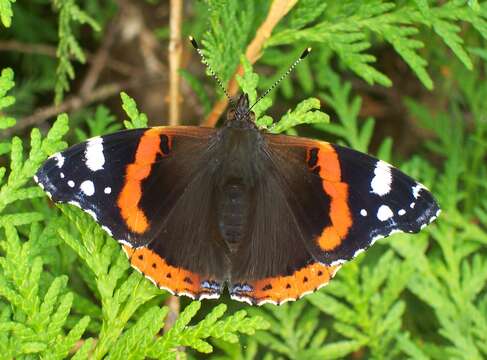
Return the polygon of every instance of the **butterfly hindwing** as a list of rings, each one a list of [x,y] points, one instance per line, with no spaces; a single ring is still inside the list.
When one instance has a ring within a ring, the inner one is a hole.
[[[256,180],[256,184],[254,188],[254,198],[255,204],[252,208],[248,234],[243,242],[232,258],[231,286],[229,290],[232,299],[258,305],[268,303],[281,304],[285,302],[295,300],[326,285],[340,267],[320,264],[313,256],[307,237],[306,227],[301,224],[295,214],[295,204],[289,196],[290,194],[280,174],[269,159],[265,157],[259,160],[265,164]],[[302,186],[308,185],[304,176]],[[303,198],[309,206],[311,199]]]
[[[222,272],[223,264],[208,257],[189,257],[177,250],[183,241],[177,235],[183,235],[194,252],[214,252],[215,257],[225,258],[219,249],[207,227],[212,218],[210,204],[191,209],[198,215],[193,218],[190,228],[184,223],[182,214],[188,211],[187,197],[197,195],[199,189],[207,193],[205,186],[210,186],[204,170],[211,155],[211,144],[215,129],[192,127],[158,127],[123,131],[105,136],[93,138],[52,156],[36,174],[35,180],[56,202],[69,203],[76,205],[92,216],[109,234],[122,243],[134,266],[161,287],[177,293],[199,297],[218,297],[221,291],[221,279],[205,277],[206,274]]]

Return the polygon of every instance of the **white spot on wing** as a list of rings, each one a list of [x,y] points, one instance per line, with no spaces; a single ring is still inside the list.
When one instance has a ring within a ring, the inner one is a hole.
[[[422,184],[418,183],[412,188],[412,192],[415,199],[418,199],[420,191],[424,189],[426,189]]]
[[[58,168],[62,168],[64,164],[65,159],[61,153],[56,153],[56,154],[52,156],[55,158],[57,162],[57,166]]]
[[[365,251],[365,249],[359,249],[354,253],[353,257],[355,258],[356,257]]]
[[[289,302],[295,301],[298,299],[294,298],[290,297],[291,298],[286,298],[282,300],[281,301],[279,305],[283,305],[284,303]]]
[[[413,209],[415,206],[415,202],[413,202],[410,204],[410,208]]]
[[[178,296],[185,296],[190,298],[194,300],[195,299],[195,295],[191,293],[184,291],[177,293]]]
[[[127,246],[131,248],[133,248],[132,244],[125,240],[118,240],[119,243],[123,245]]]
[[[334,266],[341,265],[347,262],[347,260],[343,259],[340,259],[336,260],[329,264],[331,265],[328,266]]]
[[[113,235],[110,229],[106,226],[102,226],[102,228],[108,235],[113,236]]]
[[[380,196],[383,196],[389,193],[391,189],[392,177],[391,169],[389,165],[383,161],[379,160],[376,165],[374,172],[374,177],[371,182],[372,192]]]
[[[334,271],[330,274],[331,276],[331,278],[333,278],[341,267],[342,266],[337,266],[339,267],[336,267]],[[321,284],[318,288],[320,288],[328,284],[328,280],[326,283]]]
[[[62,171],[60,174],[61,179],[62,178],[66,177],[65,176],[65,175]]]
[[[278,305],[277,302],[271,299],[264,299],[258,302],[257,303],[258,306],[265,305],[263,304],[267,304],[270,303],[268,304]]]
[[[383,205],[379,207],[377,214],[377,218],[381,221],[385,221],[393,217],[393,213],[391,209],[386,205]]]
[[[145,275],[145,278],[149,280],[156,286],[158,286],[157,282],[149,276],[147,275]]]
[[[83,192],[85,194],[88,196],[92,196],[95,192],[95,188],[93,182],[89,180],[87,180],[82,183],[81,182],[80,188]]]
[[[173,295],[176,293],[171,289],[167,287],[160,285],[159,284],[159,288],[163,290],[167,291]]]
[[[367,217],[367,211],[365,209],[361,209],[360,214],[365,217],[366,215]]]
[[[300,294],[299,297],[300,298],[301,298],[308,295],[312,294],[315,290],[309,290],[307,291],[306,291]]]
[[[204,299],[218,299],[220,296],[220,294],[216,293],[204,293],[200,295],[199,299],[203,300]]]
[[[105,162],[105,158],[103,152],[103,141],[102,137],[95,137],[87,142],[85,153],[85,164],[90,170],[95,171],[103,169],[104,164]]]
[[[38,183],[38,179],[37,175],[33,175],[35,176],[33,178],[36,183]]]
[[[402,216],[406,214],[406,211],[403,209],[401,209],[398,211],[398,215]]]
[[[371,246],[377,241],[380,239],[384,238],[384,235],[378,235],[374,237],[373,237],[371,241],[371,245],[370,243]]]
[[[87,209],[89,210],[85,210],[85,212],[89,214],[96,222],[97,220],[97,216],[95,212],[91,210]]]
[[[111,187],[105,187],[104,192],[106,194],[110,194],[112,190]]]
[[[79,208],[81,208],[81,206],[78,202],[74,201],[69,201],[68,203],[75,206]]]
[[[231,298],[231,299],[239,301],[248,303],[249,305],[253,305],[251,300],[247,297],[241,297],[237,295],[234,294],[230,296]]]
[[[124,248],[126,247],[122,247],[122,249],[127,257],[129,260],[130,258],[128,251]]]
[[[73,188],[75,185],[74,181],[70,180],[67,182],[67,183],[69,187]]]

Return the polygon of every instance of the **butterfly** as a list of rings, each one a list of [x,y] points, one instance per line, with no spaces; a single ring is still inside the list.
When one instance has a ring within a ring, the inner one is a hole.
[[[379,239],[397,232],[417,233],[434,220],[441,211],[432,195],[424,186],[385,162],[348,148],[321,141],[301,137],[272,134],[258,128],[247,95],[242,94],[233,108],[229,110],[224,124],[220,129],[188,126],[167,126],[128,130],[93,138],[51,156],[37,172],[35,180],[54,201],[76,205],[92,216],[104,230],[121,244],[132,265],[159,287],[177,295],[185,295],[194,299],[219,298],[226,285],[232,299],[255,305],[270,303],[278,304],[297,299],[326,285],[344,262],[352,259]]]

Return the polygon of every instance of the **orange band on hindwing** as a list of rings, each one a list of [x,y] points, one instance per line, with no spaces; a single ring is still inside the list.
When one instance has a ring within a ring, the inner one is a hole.
[[[123,249],[129,258],[131,265],[138,270],[147,278],[151,280],[155,285],[176,295],[182,295],[190,297],[193,299],[216,298],[220,296],[222,289],[221,283],[215,280],[201,277],[200,275],[185,269],[169,265],[162,257],[152,250],[146,247],[134,248],[123,244]]]
[[[347,235],[350,228],[353,222],[348,202],[348,184],[342,182],[341,175],[341,169],[338,155],[333,147],[329,143],[319,142],[317,147],[308,149],[307,154],[307,162],[312,170],[318,170],[319,175],[322,180],[322,185],[324,192],[330,197],[330,219],[332,224],[324,228],[317,240],[318,244],[323,251],[330,251],[336,249]]]
[[[293,274],[286,276],[271,277],[249,282],[244,284],[237,284],[233,289],[232,298],[241,301],[246,301],[254,304],[261,305],[267,303],[281,304],[288,301],[294,301],[305,295],[317,290],[328,283],[341,266],[329,266],[315,262],[295,271]]]
[[[158,155],[166,157],[171,148],[171,139],[169,136],[162,134],[162,129],[153,128],[144,132],[140,139],[136,152],[135,158],[133,163],[129,164],[126,168],[124,184],[118,198],[117,204],[120,209],[121,215],[129,229],[136,233],[141,234],[147,231],[149,227],[149,222],[144,212],[139,205],[142,195],[142,181],[149,176],[153,165],[156,161]],[[168,153],[161,151],[161,138],[163,135],[166,142],[165,147]]]

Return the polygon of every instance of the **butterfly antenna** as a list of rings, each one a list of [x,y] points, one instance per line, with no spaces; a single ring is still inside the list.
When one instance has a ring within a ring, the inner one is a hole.
[[[286,78],[303,59],[311,52],[311,48],[309,47],[310,48],[305,49],[301,55],[288,69],[284,74],[282,74],[280,78],[258,98],[256,102],[250,107],[249,111],[261,100],[269,94],[273,89],[277,87],[280,82]]]
[[[228,99],[231,105],[233,106],[233,100],[231,96],[229,94],[223,83],[213,69],[207,60],[197,42],[192,36],[189,36],[189,39],[192,45],[199,55],[203,64],[207,67],[212,77],[213,77]]]

